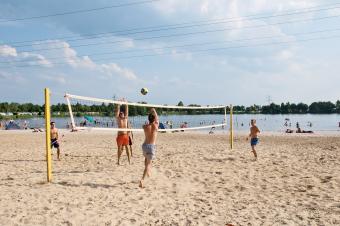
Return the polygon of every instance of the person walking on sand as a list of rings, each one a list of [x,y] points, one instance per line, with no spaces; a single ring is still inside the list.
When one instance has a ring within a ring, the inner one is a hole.
[[[254,119],[252,119],[251,122],[250,134],[249,135],[247,138],[247,141],[249,137],[251,138],[250,142],[253,154],[254,154],[255,160],[257,160],[257,154],[255,148],[255,147],[258,143],[259,139],[258,138],[258,133],[260,133],[260,131],[256,125],[256,120]]]
[[[144,187],[144,181],[146,176],[150,176],[152,164],[152,160],[155,158],[156,150],[156,144],[157,134],[159,123],[158,115],[157,114],[156,110],[152,107],[148,116],[149,123],[144,125],[143,127],[145,138],[144,142],[142,146],[143,154],[145,158],[145,162],[144,160],[145,166],[142,178],[139,183],[139,187],[142,188]]]
[[[131,164],[130,157],[130,153],[128,147],[129,143],[129,139],[128,132],[126,131],[118,131],[116,140],[118,149],[117,151],[118,159],[117,164],[120,165],[120,158],[122,154],[124,147],[125,147],[128,159],[129,164]],[[126,103],[124,108],[123,106],[122,109],[120,104],[119,103],[116,109],[115,115],[117,122],[118,128],[127,129],[128,127],[128,106]],[[125,99],[122,100],[125,101]]]
[[[53,148],[53,147],[57,149],[57,157],[60,162],[60,145],[58,141],[59,135],[58,129],[55,126],[55,122],[51,122],[50,124],[51,128],[50,134],[51,138],[51,148]]]

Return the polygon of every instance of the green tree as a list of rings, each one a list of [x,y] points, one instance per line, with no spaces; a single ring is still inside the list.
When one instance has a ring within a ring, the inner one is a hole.
[[[336,103],[336,112],[339,113],[340,113],[340,100],[337,100]]]
[[[297,107],[298,113],[300,113],[304,114],[308,112],[308,105],[303,103],[299,103],[298,105],[297,103]]]
[[[329,102],[313,102],[309,107],[309,113],[317,113],[321,114],[330,113],[335,113],[336,111],[336,105],[331,102],[327,101]]]

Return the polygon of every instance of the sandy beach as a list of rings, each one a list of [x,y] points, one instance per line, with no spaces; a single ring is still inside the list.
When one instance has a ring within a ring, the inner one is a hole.
[[[274,134],[262,134],[258,148],[259,161],[253,161],[249,144],[242,135],[236,135],[234,151],[229,150],[227,134],[212,135],[189,133],[159,134],[156,159],[151,177],[146,180],[146,188],[140,189],[138,184],[143,168],[143,158],[140,146],[143,140],[143,134],[135,134],[132,164],[128,164],[125,152],[120,166],[116,166],[117,157],[114,135],[107,132],[61,132],[65,135],[62,141],[62,161],[56,161],[56,151],[53,156],[53,183],[46,183],[46,168],[44,142],[44,133],[33,133],[29,131],[0,131],[0,225],[225,225],[229,223],[235,225],[340,225],[340,135]]]

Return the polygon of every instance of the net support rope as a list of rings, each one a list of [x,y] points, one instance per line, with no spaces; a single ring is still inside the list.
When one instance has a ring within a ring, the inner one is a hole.
[[[122,105],[136,106],[153,108],[182,109],[190,109],[195,110],[202,109],[200,110],[207,109],[219,109],[224,108],[224,119],[225,117],[224,123],[218,124],[213,124],[205,126],[194,127],[186,128],[162,129],[158,129],[158,131],[163,132],[185,131],[190,130],[196,130],[213,128],[226,126],[226,105],[191,106],[186,106],[164,105],[146,104],[131,102],[126,102],[106,99],[89,97],[82,96],[69,94],[65,94],[65,98],[68,106],[71,119],[71,125],[72,129],[81,130],[87,130],[92,131],[90,130],[113,131],[124,131],[141,132],[145,131],[141,128],[140,129],[134,128],[111,128],[89,127],[77,127],[74,120],[71,103],[70,102],[70,98],[87,101],[90,101],[102,103]]]

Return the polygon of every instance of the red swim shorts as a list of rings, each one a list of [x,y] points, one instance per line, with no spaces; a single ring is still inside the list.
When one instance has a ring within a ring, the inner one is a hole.
[[[118,147],[119,146],[129,145],[129,136],[126,134],[120,134],[122,135],[118,135],[116,139]]]

